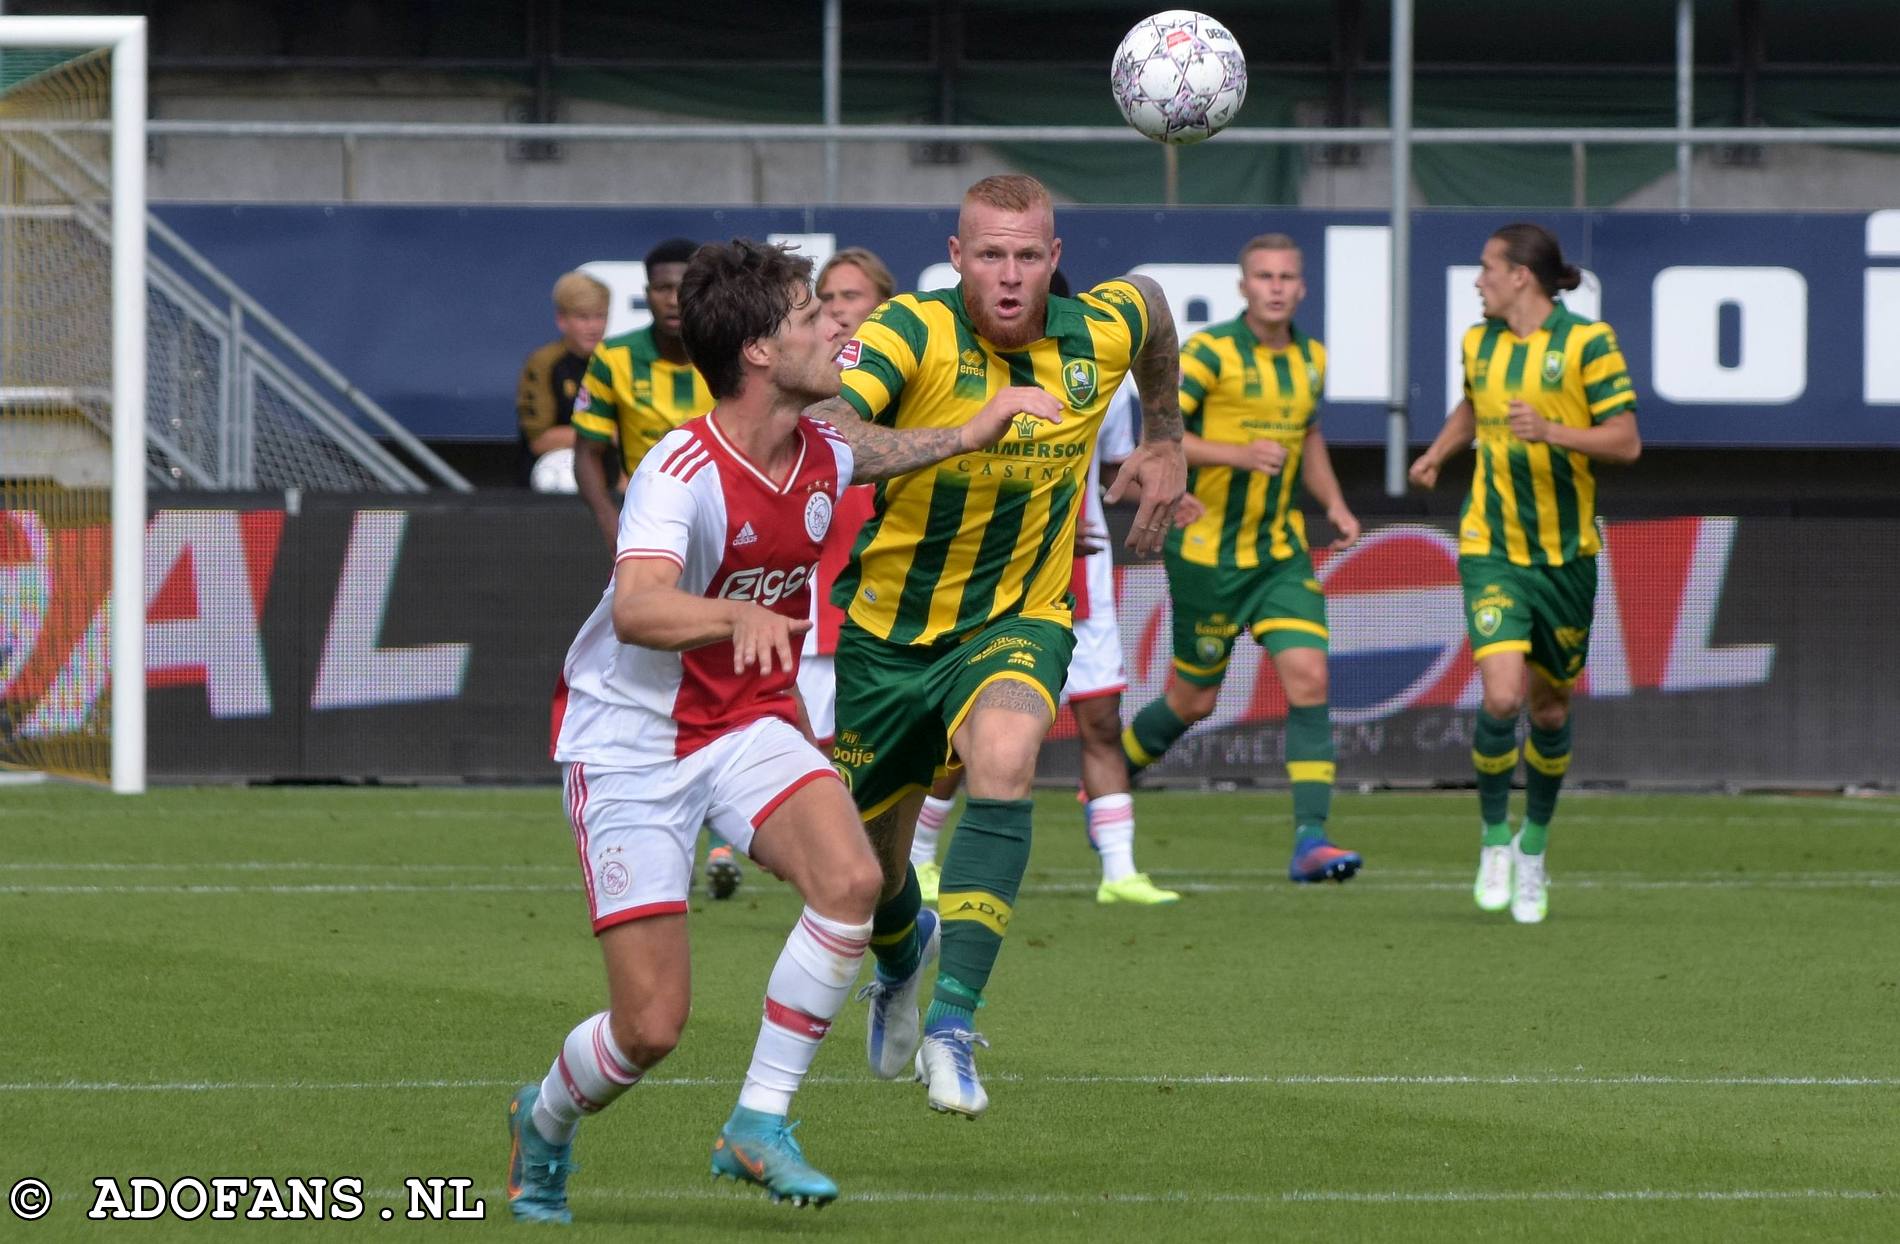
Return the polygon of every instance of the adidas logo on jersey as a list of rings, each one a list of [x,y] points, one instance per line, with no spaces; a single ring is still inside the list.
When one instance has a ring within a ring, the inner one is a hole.
[[[745,521],[732,541],[732,547],[742,547],[756,542],[758,537],[749,521]]]

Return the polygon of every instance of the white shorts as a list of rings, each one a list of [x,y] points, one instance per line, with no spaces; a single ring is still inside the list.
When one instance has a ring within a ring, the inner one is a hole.
[[[1062,701],[1088,699],[1121,692],[1127,687],[1119,630],[1113,610],[1098,609],[1074,625],[1075,646],[1062,694]]]
[[[803,701],[813,736],[822,743],[831,739],[835,734],[835,659],[831,654],[819,655],[808,654],[802,657],[797,680],[798,691]]]
[[[564,764],[565,802],[581,865],[591,920],[596,933],[633,919],[686,911],[692,881],[695,843],[702,824],[708,824],[737,849],[748,853],[755,831],[787,798],[813,780],[838,778],[828,761],[792,726],[777,718],[765,718],[726,735],[682,759],[634,769],[609,769],[578,763]]]

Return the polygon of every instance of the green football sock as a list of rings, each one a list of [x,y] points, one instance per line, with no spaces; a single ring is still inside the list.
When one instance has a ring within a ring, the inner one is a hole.
[[[925,1014],[924,1023],[926,1030],[943,1025],[968,1029],[975,1028],[974,1011],[981,1003],[980,999],[949,974],[940,972],[932,1000]]]
[[[1033,801],[969,798],[943,865],[938,903],[942,924],[939,980],[933,997],[948,1008],[967,1012],[979,1003],[1013,914],[1013,908],[1030,855]],[[934,1001],[931,1014],[939,1014]]]
[[[919,885],[914,868],[907,864],[904,888],[876,908],[873,915],[870,949],[876,961],[879,974],[889,981],[902,981],[916,971],[924,947],[915,924],[922,905]]]
[[[1284,752],[1286,768],[1291,785],[1294,823],[1298,833],[1309,836],[1321,834],[1330,812],[1335,775],[1335,754],[1328,705],[1289,707]]]
[[[1543,850],[1543,837],[1553,816],[1561,788],[1571,760],[1571,726],[1568,720],[1554,731],[1532,727],[1525,750],[1527,799],[1524,850],[1535,854]],[[1529,844],[1531,826],[1539,827],[1535,851]]]
[[[1542,855],[1547,843],[1548,827],[1525,819],[1518,840],[1520,850],[1527,855]]]
[[[1507,822],[1511,780],[1517,766],[1518,754],[1515,719],[1495,718],[1481,707],[1477,716],[1472,756],[1477,779],[1481,818],[1484,826],[1491,827]]]
[[[1189,729],[1189,725],[1168,705],[1165,696],[1153,701],[1140,710],[1122,734],[1124,758],[1131,776],[1156,761]]]

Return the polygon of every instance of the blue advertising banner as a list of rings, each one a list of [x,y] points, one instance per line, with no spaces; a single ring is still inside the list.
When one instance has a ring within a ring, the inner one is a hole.
[[[612,333],[645,323],[642,253],[663,237],[783,237],[820,261],[841,246],[867,246],[886,260],[904,286],[927,289],[955,283],[945,255],[955,210],[914,208],[671,208],[260,206],[160,204],[158,214],[414,432],[430,439],[512,439],[514,386],[523,357],[553,336],[548,290],[560,272],[586,266],[614,290]],[[1540,213],[1587,276],[1571,307],[1614,324],[1631,367],[1645,440],[1656,445],[1900,446],[1900,209],[1868,213]],[[1382,444],[1388,384],[1389,236],[1382,213],[1231,209],[1062,208],[1057,213],[1064,271],[1081,287],[1134,269],[1160,280],[1185,330],[1238,313],[1235,256],[1245,239],[1267,230],[1290,234],[1306,251],[1308,292],[1300,322],[1332,351],[1325,424],[1334,443]],[[1480,312],[1472,283],[1483,241],[1507,214],[1424,210],[1414,217],[1408,402],[1413,442],[1429,441],[1458,394],[1457,339]]]

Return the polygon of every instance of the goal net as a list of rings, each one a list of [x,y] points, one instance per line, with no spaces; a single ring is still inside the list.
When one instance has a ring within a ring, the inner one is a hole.
[[[0,767],[90,779],[132,792],[144,785],[143,671],[144,383],[143,20],[0,18]],[[111,190],[102,194],[83,173],[86,168],[112,168]]]

